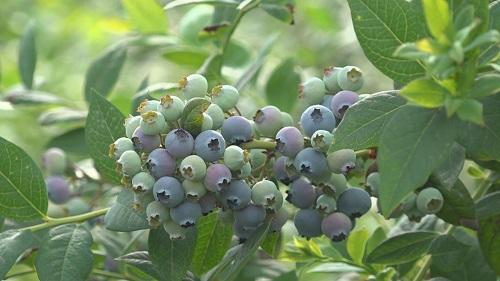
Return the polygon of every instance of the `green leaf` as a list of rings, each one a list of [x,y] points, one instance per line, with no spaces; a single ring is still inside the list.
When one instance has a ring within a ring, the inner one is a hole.
[[[500,74],[496,74],[492,73],[493,74],[487,74],[480,77],[476,79],[472,88],[468,96],[475,98],[479,98],[499,93],[500,91]]]
[[[231,67],[239,67],[244,65],[251,60],[251,54],[247,47],[242,43],[236,40],[231,40],[228,45],[227,49],[225,51],[223,61],[224,59],[224,65]]]
[[[382,227],[378,227],[371,235],[366,243],[365,250],[365,255],[364,259],[379,245],[387,238],[384,230]]]
[[[223,55],[216,53],[211,56],[207,58],[203,64],[197,71],[197,73],[198,73],[205,76],[209,82],[209,87],[212,87],[223,82],[223,77],[222,79],[221,71],[223,63]]]
[[[277,259],[280,253],[281,253],[283,240],[282,242],[282,237],[281,233],[277,232],[273,233],[270,233],[266,236],[261,245],[261,248],[268,254],[273,258]]]
[[[82,127],[76,128],[65,132],[51,139],[45,146],[45,148],[57,147],[60,148],[69,154],[75,155],[79,157],[84,157],[88,155],[87,145],[85,142],[85,129]]]
[[[160,280],[171,281],[181,281],[186,275],[193,258],[197,236],[196,229],[192,228],[186,233],[186,238],[182,240],[171,240],[163,228],[158,228],[150,231],[148,242],[149,249],[149,253],[151,260],[159,272],[161,277]]]
[[[301,79],[299,74],[295,70],[295,62],[291,59],[287,59],[275,68],[267,81],[265,89],[267,101],[271,104],[277,106],[280,110],[288,112],[292,110],[298,98],[298,89]]]
[[[464,121],[469,121],[479,125],[484,125],[483,114],[483,106],[479,101],[472,99],[464,99],[458,108],[457,113],[457,114],[460,119]]]
[[[216,6],[222,5],[235,6],[235,7],[239,5],[239,1],[229,0],[176,0],[171,2],[164,6],[165,11],[166,10],[172,9],[174,8],[188,5],[207,4],[218,5]]]
[[[478,219],[486,219],[493,216],[497,216],[500,215],[500,204],[497,203],[500,202],[500,191],[497,191],[492,193],[488,194],[480,199],[476,204],[476,214]]]
[[[410,232],[391,237],[383,242],[370,253],[367,258],[367,262],[371,263],[392,265],[393,264],[399,264],[411,261],[419,258],[426,254],[432,242],[438,235],[437,233],[420,231],[418,232]]]
[[[352,105],[346,112],[342,120],[336,129],[334,142],[329,151],[334,151],[345,148],[350,148],[356,150],[374,147],[378,146],[380,136],[386,124],[399,109],[406,104],[406,100],[398,95],[396,91],[390,91],[373,94]]]
[[[452,224],[459,225],[464,221],[469,220],[475,220],[475,209],[474,202],[471,197],[470,194],[462,182],[459,179],[452,188],[446,188],[440,185],[436,185],[436,188],[438,188],[442,194],[444,199],[443,207],[436,215],[440,218],[447,222]]]
[[[34,161],[19,147],[1,137],[0,138],[0,211],[0,215],[6,218],[25,221],[40,218],[45,218],[48,205],[47,193],[43,176],[40,170]]]
[[[59,124],[63,123],[82,122],[86,120],[87,112],[72,109],[68,108],[55,108],[57,109],[47,111],[41,114],[38,119],[38,123],[43,126],[47,126]]]
[[[38,277],[42,281],[70,280],[75,281],[81,280],[86,281],[92,269],[93,261],[93,256],[91,251],[92,241],[92,235],[83,224],[77,225],[71,224],[69,225],[64,225],[51,229],[46,240],[44,241],[37,254],[35,262]]]
[[[383,214],[387,216],[412,192],[423,185],[427,180],[430,174],[443,162],[455,139],[457,129],[454,120],[447,119],[443,110],[426,110],[422,108],[407,105],[399,110],[386,125],[380,138],[380,144],[378,154],[378,164],[381,177],[380,204]]]
[[[157,270],[154,266],[150,259],[148,251],[138,251],[136,252],[132,252],[117,258],[114,260],[120,261],[135,267],[147,274],[157,279],[161,279]]]
[[[425,75],[425,70],[423,66],[416,61],[398,58],[393,57],[393,53],[398,47],[404,43],[416,41],[426,36],[426,29],[424,25],[425,21],[420,1],[390,0],[349,0],[348,2],[351,9],[352,20],[357,37],[362,48],[368,58],[379,70],[392,79],[401,82],[406,83]]]
[[[23,90],[24,91],[18,91],[9,93],[3,97],[3,100],[7,101],[15,105],[48,105],[61,104],[62,100],[58,97],[52,94],[40,91],[31,90],[27,91]]]
[[[470,247],[462,243],[455,238],[451,235],[441,235],[434,240],[431,246],[430,252],[432,256],[431,271],[434,273],[436,271],[452,272],[453,271],[460,270],[459,266],[460,267],[464,261],[467,253]]]
[[[165,33],[167,29],[167,23],[166,16],[161,6],[154,0],[123,0],[123,4],[132,23],[141,33],[146,34],[152,34]]]
[[[116,201],[111,208],[106,214],[104,218],[104,223],[107,229],[113,231],[129,232],[144,229],[148,229],[149,225],[146,219],[146,215],[143,209],[137,210],[133,208],[134,202],[134,195],[132,191],[126,190],[122,190],[119,194]]]
[[[428,78],[421,78],[413,81],[406,85],[400,92],[401,95],[410,101],[415,103],[421,106],[429,108],[434,108],[442,106],[444,103],[444,99],[447,94],[447,90],[432,79]]]
[[[365,254],[365,250],[367,242],[370,237],[370,234],[367,229],[363,228],[357,230],[350,233],[348,237],[347,244],[347,250],[350,256],[355,263],[359,264],[363,264],[363,258]]]
[[[177,45],[175,46],[171,46],[164,49],[162,56],[166,59],[170,61],[179,65],[183,65],[197,67],[201,66],[205,60],[209,57],[209,53],[206,49],[192,46],[183,46]]]
[[[213,212],[207,216],[202,217],[197,224],[197,232],[198,232],[194,254],[191,269],[195,274],[200,275],[204,274],[218,263],[223,257],[230,245],[233,232],[231,225],[223,221],[223,220],[219,215],[219,213]]]
[[[480,227],[478,233],[478,237],[481,248],[482,251],[486,260],[490,266],[496,273],[498,275],[500,275],[500,255],[498,254],[500,251],[500,215],[496,215],[486,219],[480,220]],[[498,200],[497,203],[498,206]]]
[[[119,138],[125,136],[124,118],[120,111],[102,96],[97,93],[91,93],[89,111],[88,116],[86,121],[85,138],[89,151],[90,155],[94,161],[95,166],[103,178],[113,183],[120,184],[121,176],[115,169],[115,160],[108,156],[109,145]]]
[[[450,11],[449,6],[446,0],[423,0],[423,6],[428,29],[432,35],[442,43],[445,44],[449,42],[448,36],[450,34],[452,27],[452,22],[451,20],[452,16]]]
[[[292,24],[294,23],[294,8],[293,4],[289,3],[285,5],[281,4],[273,4],[263,3],[260,7],[267,13],[273,17],[285,23]]]
[[[191,133],[194,136],[198,135],[201,131],[201,127],[203,122],[203,114],[206,110],[211,102],[203,98],[193,98],[188,102],[184,108],[181,119],[184,130],[185,129]]]
[[[35,41],[35,33],[34,29],[35,25],[32,21],[26,28],[23,33],[20,43],[18,57],[18,61],[19,73],[22,81],[24,85],[27,89],[32,89],[33,85],[34,74],[36,66],[37,56]]]
[[[449,189],[455,184],[462,169],[464,165],[465,159],[465,150],[462,146],[457,143],[453,143],[449,153],[444,157],[446,157],[443,163],[435,169],[432,173],[432,179],[439,183],[443,188]]]
[[[484,126],[481,126],[467,122],[461,126],[459,137],[457,141],[466,148],[467,157],[476,160],[481,160],[485,161],[490,160],[495,160],[500,161],[500,116],[497,111],[500,107],[500,94],[489,96],[481,99],[483,106],[483,114]]]
[[[5,275],[6,275],[24,251],[31,247],[33,241],[33,237],[31,231],[8,230],[8,231],[0,233],[0,280],[4,280]]]
[[[85,75],[84,91],[85,99],[90,102],[92,93],[96,92],[104,96],[108,96],[117,81],[126,58],[127,51],[126,46],[122,44],[118,44],[108,49],[92,62]]]

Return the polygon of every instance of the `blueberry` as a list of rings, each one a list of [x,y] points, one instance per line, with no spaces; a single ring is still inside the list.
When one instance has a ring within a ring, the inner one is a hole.
[[[79,197],[72,197],[65,205],[65,207],[67,211],[67,215],[70,216],[74,216],[83,214],[88,212],[91,210],[91,206],[81,198]]]
[[[180,182],[176,178],[167,176],[161,178],[156,181],[153,187],[153,193],[155,200],[160,202],[170,209],[180,204],[184,199],[185,194]]]
[[[186,77],[185,77],[179,81],[179,87],[183,92],[186,99],[190,99],[192,98],[199,97],[203,98],[207,94],[208,88],[208,83],[205,77],[199,74],[192,74]]]
[[[232,171],[232,176],[235,178],[239,179],[243,179],[247,178],[251,175],[252,171],[252,167],[250,163],[251,162],[247,162],[238,170],[236,170]]]
[[[67,167],[67,159],[66,155],[64,151],[58,148],[50,148],[42,155],[42,166],[49,174],[54,175],[63,175]]]
[[[250,141],[252,137],[252,125],[249,120],[241,116],[231,116],[223,122],[221,132],[224,137],[230,144],[239,143]]]
[[[163,223],[164,230],[168,233],[171,240],[181,240],[185,239],[186,231],[187,231],[186,228],[181,227],[180,225],[172,221],[167,221],[164,225]]]
[[[366,185],[369,189],[370,190],[370,194],[375,197],[378,197],[379,193],[380,185],[380,176],[378,172],[373,172],[368,175],[366,179]]]
[[[320,212],[327,214],[329,214],[333,212],[337,209],[336,202],[334,198],[325,194],[322,194],[317,198],[315,208]]]
[[[333,241],[338,242],[342,241],[346,239],[353,227],[352,223],[350,218],[344,214],[339,212],[331,214],[324,218],[321,224],[321,229],[323,234]]]
[[[132,138],[135,131],[139,126],[140,124],[141,116],[129,116],[129,117],[125,119],[124,125],[126,130],[126,137],[128,138]]]
[[[203,180],[206,174],[207,168],[205,163],[203,159],[196,155],[190,155],[183,159],[180,164],[179,169],[182,176],[186,179],[194,181],[198,181]]]
[[[134,146],[137,151],[144,152],[148,153],[161,146],[161,138],[159,134],[155,135],[147,135],[143,133],[141,128],[139,126],[134,132],[132,138],[132,140],[134,144]]]
[[[427,187],[418,193],[418,197],[417,195],[416,203],[418,210],[425,214],[434,214],[440,211],[443,205],[444,200],[442,195],[440,191],[433,187]]]
[[[288,192],[287,201],[291,203],[295,206],[302,209],[306,209],[312,207],[316,199],[316,194],[313,185],[307,178],[301,177],[291,182],[290,188]]]
[[[346,90],[353,91],[357,91],[362,88],[364,81],[364,79],[361,71],[358,67],[352,66],[346,66],[340,70],[337,75],[338,81],[338,83],[341,89]]]
[[[338,75],[342,69],[343,68],[337,67],[332,67],[326,68],[324,71],[323,81],[326,89],[331,93],[335,93],[339,91],[341,89],[338,82]]]
[[[350,149],[341,149],[328,154],[327,160],[329,169],[334,173],[341,174],[346,174],[350,171],[354,169],[356,165],[356,155],[354,150]]]
[[[162,97],[159,104],[158,105],[156,110],[162,114],[166,122],[174,122],[178,120],[181,116],[185,105],[183,101],[178,97],[176,96],[167,95],[163,97]]]
[[[207,109],[205,112],[207,114],[211,117],[213,123],[212,128],[213,129],[215,130],[221,128],[224,121],[224,113],[222,109],[216,104],[211,104]]]
[[[202,216],[202,212],[200,204],[195,202],[185,201],[174,208],[170,209],[170,215],[172,220],[176,223],[185,228],[190,227],[195,225],[198,219],[198,218]]]
[[[206,175],[204,181],[205,186],[208,190],[213,192],[220,191],[224,188],[228,187],[232,177],[231,172],[228,167],[222,164],[212,164],[207,167]]]
[[[331,106],[331,102],[333,98],[333,95],[328,94],[326,95],[325,95],[322,102],[321,101],[321,105],[325,106],[327,108],[331,110],[329,111],[332,111]]]
[[[123,174],[127,176],[132,177],[141,171],[141,161],[140,157],[135,151],[129,150],[130,151],[125,151],[121,156],[117,162],[121,168]]]
[[[153,192],[135,192],[133,197],[133,201],[132,208],[137,211],[141,212],[145,210],[145,209],[149,203],[155,201],[154,197]]]
[[[165,139],[165,147],[170,154],[176,158],[180,159],[192,154],[194,147],[194,140],[191,134],[187,131],[183,129],[174,129],[168,133]]]
[[[326,180],[318,182],[318,186],[322,189],[324,193],[337,198],[347,189],[347,181],[346,177],[342,174],[339,174],[331,173]]]
[[[134,191],[134,192],[139,193],[147,192],[152,190],[155,182],[155,178],[149,174],[145,172],[141,172],[133,176],[132,181],[132,187]]]
[[[70,187],[66,179],[60,176],[50,176],[45,179],[48,195],[50,201],[56,204],[62,204],[68,201],[71,195]]]
[[[146,214],[149,225],[153,227],[157,227],[170,219],[169,210],[161,203],[157,201],[152,201],[147,205],[146,210]]]
[[[251,149],[250,152],[250,163],[253,171],[260,173],[260,171],[264,168],[263,166],[265,163],[267,158],[266,151],[267,150],[261,149]]]
[[[284,226],[288,219],[288,213],[286,209],[287,208],[281,208],[275,212],[271,220],[270,231],[273,232],[279,232],[283,226]]]
[[[334,137],[332,133],[324,130],[317,130],[311,137],[311,145],[315,150],[326,153],[328,151],[334,140]]]
[[[319,152],[312,148],[308,147],[300,151],[296,156],[294,161],[294,165],[297,171],[303,175],[311,178],[320,177],[324,175],[328,172],[327,160],[323,153]]]
[[[196,136],[194,149],[196,154],[205,160],[205,161],[212,162],[219,160],[224,155],[225,145],[225,141],[223,137],[219,132],[212,130],[202,131],[197,137]]]
[[[109,156],[115,159],[116,161],[120,157],[122,153],[128,150],[134,150],[134,146],[133,141],[128,138],[122,137],[117,139],[114,143],[110,144],[109,149]]]
[[[175,158],[165,149],[161,148],[157,148],[150,153],[147,160],[146,165],[147,168],[151,174],[155,179],[158,179],[165,176],[172,176],[175,174],[176,164]]]
[[[235,219],[235,223],[239,224],[246,230],[250,230],[255,229],[262,224],[265,219],[266,215],[266,211],[263,207],[250,204],[243,209],[234,212]]]
[[[300,209],[296,214],[294,218],[294,224],[300,236],[308,238],[317,237],[321,235],[321,227],[322,217],[316,210],[312,209]]]
[[[137,107],[137,112],[142,114],[150,111],[156,111],[160,102],[156,100],[149,100],[145,99],[144,101],[140,103],[138,109]]]
[[[293,181],[299,177],[291,159],[285,156],[281,156],[274,162],[273,167],[273,173],[276,178],[280,181],[286,185],[288,185]]]
[[[290,126],[294,126],[294,121],[292,117],[289,113],[285,112],[281,112],[281,118],[283,127]]]
[[[319,130],[325,130],[331,132],[335,127],[336,123],[335,118],[332,112],[327,107],[320,105],[312,105],[305,110],[302,114],[300,119],[301,125],[305,133],[309,137],[311,137],[313,133]]]
[[[300,130],[294,127],[283,127],[276,135],[276,150],[280,153],[285,156],[291,157],[295,157],[299,151],[301,151],[304,147],[304,140]]]
[[[345,90],[339,92],[335,95],[332,97],[330,108],[334,114],[338,119],[342,119],[347,109],[351,106],[358,101],[358,94],[354,92]]]
[[[337,202],[338,211],[343,213],[351,218],[356,218],[361,216],[369,211],[372,205],[370,195],[364,190],[360,188],[349,188],[341,194],[338,199]]]
[[[269,137],[274,138],[279,130],[283,127],[281,111],[277,107],[273,106],[266,106],[261,109],[257,110],[253,118],[256,127],[261,136]]]
[[[182,183],[186,196],[186,198],[197,201],[207,193],[207,191],[203,183],[199,181],[184,180]]]
[[[243,180],[232,180],[229,185],[229,187],[222,190],[221,195],[222,200],[224,200],[223,204],[229,208],[235,210],[239,210],[244,208],[250,203],[252,192],[248,184]]]
[[[248,152],[239,147],[235,145],[230,145],[232,146],[227,147],[224,152],[224,163],[230,170],[237,171],[241,169],[245,164],[245,163],[249,162],[249,158],[250,156]]]
[[[218,85],[212,89],[211,98],[212,96],[212,101],[213,103],[218,105],[222,110],[227,111],[232,108],[237,104],[239,97],[239,93],[237,89],[232,86],[228,85]]]
[[[299,88],[299,97],[304,99],[307,104],[311,105],[316,104],[320,104],[322,101],[326,91],[325,87],[325,83],[321,79],[316,77],[312,77],[301,84]]]
[[[255,205],[260,205],[273,212],[281,208],[283,204],[283,197],[277,186],[271,181],[267,180],[261,180],[253,185],[251,192],[252,201],[253,201]]]
[[[406,212],[411,211],[409,210],[414,209],[418,206],[416,206],[417,194],[416,194],[412,192],[403,202],[402,207],[403,211]]]
[[[213,127],[213,121],[211,117],[211,116],[206,113],[203,113],[202,115],[202,119],[201,130],[202,132],[208,130],[212,129]]]
[[[211,192],[208,192],[198,200],[198,202],[200,205],[202,212],[203,215],[206,215],[213,211],[216,207],[216,198],[215,194]]]
[[[147,135],[157,135],[168,130],[168,126],[163,116],[160,112],[154,111],[148,111],[148,112],[141,114],[140,127],[143,133]]]
[[[240,244],[245,242],[245,241],[251,237],[251,236],[255,231],[255,229],[253,228],[246,228],[242,225],[240,223],[236,223],[234,224],[233,225],[233,232],[236,237],[238,237],[238,240]]]

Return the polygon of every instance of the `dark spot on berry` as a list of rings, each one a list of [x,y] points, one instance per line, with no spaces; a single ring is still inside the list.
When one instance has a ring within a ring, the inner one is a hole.
[[[316,122],[322,122],[323,118],[320,108],[314,108],[310,115],[313,121]]]
[[[217,138],[214,138],[210,139],[210,140],[208,144],[208,148],[212,151],[218,151],[220,150],[220,146],[219,141]]]
[[[264,120],[264,115],[263,111],[259,109],[260,110],[257,110],[253,118],[253,120],[257,123],[262,123]]]

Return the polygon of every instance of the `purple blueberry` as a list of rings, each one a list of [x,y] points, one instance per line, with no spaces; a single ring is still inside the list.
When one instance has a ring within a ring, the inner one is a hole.
[[[314,188],[311,182],[307,178],[301,177],[292,182],[288,191],[288,195],[286,200],[291,203],[295,206],[302,209],[306,209],[312,207],[315,202],[316,198],[316,193]]]
[[[203,216],[204,215],[206,215],[212,212],[216,207],[216,198],[215,194],[211,192],[208,192],[198,200],[199,205],[200,204]]]
[[[350,218],[344,214],[340,212],[336,212],[329,215],[322,220],[321,225],[321,229],[322,233],[334,242],[338,242],[346,239],[351,230],[352,230],[353,226],[352,222]]]
[[[342,119],[346,110],[352,105],[358,101],[358,94],[354,92],[350,91],[341,91],[332,97],[330,108],[338,119]]]
[[[137,151],[144,152],[148,153],[161,146],[161,139],[159,134],[155,135],[147,135],[143,133],[140,127],[137,127],[132,136],[132,140],[134,144],[134,146]]]
[[[191,134],[187,131],[183,129],[174,129],[168,133],[165,139],[165,146],[167,151],[173,156],[180,159],[185,157],[191,155],[194,149],[194,140]]]
[[[281,156],[274,162],[273,167],[273,173],[276,178],[280,181],[286,185],[288,185],[292,182],[299,177],[291,159],[285,156]]]
[[[276,150],[280,153],[285,156],[292,157],[292,158],[296,156],[296,154],[304,148],[304,140],[300,130],[294,127],[283,127],[276,135]]]
[[[227,141],[231,144],[236,143],[240,143],[249,141],[252,137],[252,125],[249,120],[241,116],[231,116],[223,122],[221,132],[225,139]]]
[[[302,113],[300,121],[302,127],[305,133],[309,137],[311,137],[313,133],[319,130],[325,130],[331,132],[335,128],[336,122],[335,118],[331,110],[324,106],[320,105],[313,105],[309,107]]]
[[[232,177],[231,172],[228,167],[222,164],[212,164],[207,168],[206,175],[204,181],[205,186],[209,191],[216,192],[228,187]]]
[[[64,177],[58,176],[50,176],[45,179],[49,200],[56,204],[62,204],[68,201],[71,195],[70,188],[68,183]]]
[[[166,176],[172,176],[175,174],[176,164],[175,158],[165,149],[161,148],[157,148],[150,153],[146,162],[146,166],[152,176],[156,179]]]
[[[225,148],[225,141],[223,137],[219,132],[212,130],[204,131],[197,136],[195,140],[195,148],[194,146],[195,153],[206,161],[211,162],[217,161],[223,156]]]

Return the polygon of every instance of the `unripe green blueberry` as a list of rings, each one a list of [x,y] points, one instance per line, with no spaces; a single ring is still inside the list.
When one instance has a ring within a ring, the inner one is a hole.
[[[109,156],[115,159],[115,160],[119,159],[123,152],[130,150],[134,150],[134,145],[131,139],[123,137],[117,139],[114,143],[110,144],[109,149]]]
[[[335,93],[341,90],[341,89],[338,82],[338,73],[343,69],[339,67],[334,67],[332,66],[325,69],[324,72],[323,80],[326,90],[331,93]]]
[[[334,197],[337,198],[347,189],[347,181],[346,177],[342,174],[331,173],[328,177],[328,178],[324,180],[319,182],[318,186],[321,187],[324,193]]]
[[[137,112],[141,114],[151,111],[157,111],[158,106],[160,103],[159,101],[155,100],[149,100],[145,99],[144,101],[140,103],[138,109],[137,107]]]
[[[252,200],[254,204],[259,205],[264,207],[268,210],[274,211],[280,209],[283,204],[283,197],[281,193],[277,187],[272,181],[267,180],[263,180],[254,184],[252,188]]]
[[[333,142],[334,138],[333,134],[325,130],[317,130],[311,137],[311,146],[316,150],[322,152],[327,152]]]
[[[237,104],[239,98],[239,94],[238,90],[234,87],[229,85],[218,85],[212,89],[212,93],[211,94],[213,103],[218,105],[222,110],[227,111],[232,108]]]
[[[233,177],[240,179],[243,179],[247,178],[251,175],[252,171],[252,167],[250,163],[251,162],[246,162],[240,169],[232,172]]]
[[[168,126],[163,116],[160,112],[154,111],[150,111],[146,112],[141,115],[142,118],[140,122],[140,127],[142,132],[146,135],[157,135],[165,131]]]
[[[158,201],[152,201],[147,205],[146,210],[146,214],[149,225],[153,227],[157,227],[170,219],[169,209],[164,206],[163,204]]]
[[[190,155],[183,159],[179,167],[182,176],[186,179],[194,181],[201,181],[205,177],[207,168],[206,164],[202,158],[196,155]]]
[[[139,126],[140,126],[141,116],[129,116],[129,117],[125,119],[124,125],[126,130],[126,137],[128,138],[132,138],[134,133]]]
[[[160,99],[160,104],[158,104],[158,106],[156,110],[162,114],[166,122],[174,122],[178,120],[181,116],[185,105],[183,101],[178,97],[176,96],[166,95]]]
[[[437,189],[433,187],[428,187],[419,192],[416,201],[416,203],[418,210],[425,214],[434,214],[440,211],[443,205],[444,201],[442,193]]]
[[[211,117],[211,116],[206,113],[203,113],[202,116],[203,118],[201,127],[201,131],[211,130],[213,127],[213,121]]]
[[[403,201],[402,208],[404,212],[410,211],[412,209],[416,208],[416,202],[417,196],[416,194],[412,192],[407,198]]]
[[[282,111],[281,114],[282,126],[285,127],[290,126],[294,126],[294,121],[292,117],[289,113],[285,112]]]
[[[154,196],[152,192],[145,192],[139,193],[135,192],[133,197],[133,201],[132,208],[137,211],[141,212],[145,211],[146,208],[149,203],[155,201],[155,200]]]
[[[179,87],[183,92],[186,99],[189,99],[197,97],[203,97],[207,94],[208,88],[208,83],[205,77],[199,74],[192,74],[185,77],[179,81]]]
[[[312,77],[301,84],[299,88],[299,97],[304,99],[307,104],[311,105],[316,104],[320,104],[322,101],[326,91],[325,87],[325,83],[321,79],[316,77]]]
[[[43,154],[42,159],[42,166],[49,174],[54,175],[59,175],[64,174],[65,171],[67,167],[67,159],[66,155],[64,151],[58,148],[50,148]]]
[[[260,135],[273,138],[275,137],[277,132],[283,127],[281,111],[277,107],[273,106],[266,106],[261,109],[257,110],[253,118],[256,127]]]
[[[220,106],[219,106],[216,104],[211,104],[207,109],[205,112],[207,114],[211,117],[213,123],[212,128],[214,130],[220,129],[221,128],[224,121],[224,113]]]
[[[373,172],[368,175],[366,179],[366,185],[369,189],[372,196],[377,197],[378,197],[380,188],[380,176],[378,172]]]
[[[361,71],[358,67],[352,66],[345,66],[345,67],[341,69],[337,75],[338,77],[338,83],[339,85],[343,90],[356,91],[362,88],[364,81],[363,75]]]
[[[207,193],[207,190],[204,185],[203,182],[199,181],[195,181],[187,180],[187,179],[182,182],[182,185],[185,191],[186,197],[193,200],[198,200],[202,197]]]
[[[224,152],[224,163],[230,170],[237,171],[241,169],[249,160],[249,153],[241,148],[235,145],[230,145],[232,146],[227,147],[225,151]]]
[[[148,173],[144,172],[140,172],[133,176],[132,181],[132,187],[134,191],[134,192],[138,193],[147,192],[151,191],[155,182],[155,178]]]
[[[328,154],[327,160],[329,169],[334,173],[341,174],[345,174],[355,168],[356,164],[356,155],[354,150],[350,149],[341,149]]]
[[[123,174],[127,176],[132,177],[141,171],[141,161],[140,157],[135,151],[131,150],[127,151],[125,151],[118,160],[117,162],[121,168]]]
[[[66,208],[69,216],[74,216],[83,214],[89,212],[91,208],[89,204],[80,198],[78,197],[74,197],[69,200],[65,205]]]
[[[164,229],[169,235],[171,240],[181,240],[185,239],[185,234],[186,236],[187,229],[182,227],[176,223],[170,220],[163,224]]]
[[[254,170],[258,169],[259,171],[257,172],[260,172],[260,169],[262,169],[267,157],[266,152],[266,150],[262,149],[251,149],[250,152],[250,163],[253,171]]]
[[[329,214],[333,212],[337,209],[336,199],[332,197],[325,194],[322,194],[317,198],[315,207],[318,211],[322,213]]]

